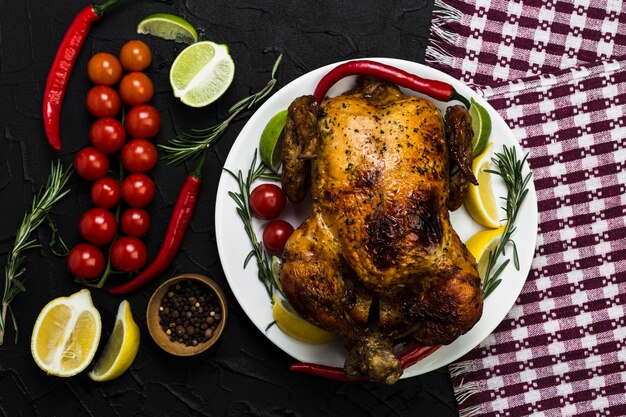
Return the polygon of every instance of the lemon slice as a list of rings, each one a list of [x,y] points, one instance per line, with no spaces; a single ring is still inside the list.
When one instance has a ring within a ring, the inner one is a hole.
[[[137,33],[142,34],[150,34],[166,40],[173,40],[180,43],[192,44],[198,41],[198,35],[194,27],[184,19],[176,15],[164,13],[159,13],[150,15],[142,20],[137,27]]]
[[[309,323],[298,315],[287,302],[274,295],[273,298],[274,303],[273,310],[273,316],[275,321],[278,326],[284,333],[293,338],[306,343],[315,344],[321,344],[326,343],[334,339],[335,335]]]
[[[138,351],[140,342],[140,335],[139,328],[133,318],[129,303],[125,299],[119,305],[113,331],[102,353],[97,360],[93,369],[89,374],[90,378],[95,381],[108,381],[116,378],[123,374],[130,366],[134,360]]]
[[[486,109],[472,98],[469,113],[472,119],[472,129],[474,134],[472,142],[473,146],[473,156],[475,157],[482,153],[489,140],[492,128],[490,116]]]
[[[486,150],[473,160],[472,170],[479,183],[478,187],[469,183],[467,195],[464,203],[467,210],[473,219],[480,224],[486,227],[493,228],[497,228],[501,226],[498,215],[498,209],[493,190],[490,173],[485,171],[491,168],[490,153],[492,144],[488,144]]]
[[[66,377],[74,375],[85,369],[93,359],[97,349],[101,333],[101,323],[100,314],[93,305],[89,290],[84,289],[68,297],[59,297],[48,303],[41,311],[35,323],[31,340],[31,353],[38,366],[47,373],[55,376]]]
[[[485,275],[489,260],[489,253],[495,249],[500,242],[506,226],[503,226],[496,229],[483,230],[475,234],[466,242],[466,246],[470,252],[475,258],[477,262],[479,276],[483,282],[485,278]]]
[[[277,173],[281,163],[281,158],[283,142],[283,136],[282,132],[287,120],[287,110],[283,110],[272,117],[265,127],[261,135],[259,147],[259,150],[262,162],[271,170],[275,173]]]
[[[234,77],[235,66],[227,46],[208,41],[203,41],[188,46],[179,54],[173,63],[170,72],[170,81],[175,97],[179,98],[183,103],[193,107],[203,107],[217,100],[229,87]]]

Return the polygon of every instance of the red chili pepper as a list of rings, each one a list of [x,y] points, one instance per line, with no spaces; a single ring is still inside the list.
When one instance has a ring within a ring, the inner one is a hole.
[[[317,376],[320,376],[329,379],[342,382],[350,382],[355,381],[346,374],[343,368],[329,366],[311,363],[297,363],[290,366],[291,371],[306,373]],[[360,380],[369,380],[369,377],[364,377]]]
[[[398,85],[429,96],[437,100],[447,102],[453,100],[461,101],[469,110],[470,105],[469,101],[458,93],[450,84],[436,80],[426,79],[392,66],[369,60],[355,60],[338,65],[325,75],[319,82],[313,94],[317,102],[321,103],[329,90],[335,83],[345,77],[353,75],[361,75],[372,76],[380,78]]]
[[[164,241],[157,255],[151,264],[144,270],[128,282],[119,285],[108,290],[110,294],[124,294],[137,289],[148,283],[163,273],[170,264],[177,253],[182,243],[185,232],[190,222],[196,204],[201,183],[201,181],[198,168],[194,173],[188,176],[180,192],[172,213]]]
[[[416,346],[400,355],[399,358],[401,365],[402,369],[405,369],[409,367],[433,353],[437,350],[443,346],[441,345],[437,345],[433,346]]]
[[[83,44],[93,23],[101,19],[104,12],[117,3],[117,0],[109,0],[99,5],[90,5],[83,9],[73,20],[58,49],[49,73],[44,91],[43,106],[43,119],[46,135],[51,146],[57,150],[61,150],[60,129],[60,116],[62,104],[71,73]]]
[[[311,363],[297,363],[290,366],[290,370],[297,372],[307,373],[312,375],[319,376],[329,379],[338,381],[347,382],[354,381],[345,372],[343,368],[329,366]],[[438,345],[434,346],[416,346],[400,355],[399,358],[402,369],[405,369],[439,349],[442,345]],[[360,378],[359,381],[368,381],[372,379],[366,376]]]

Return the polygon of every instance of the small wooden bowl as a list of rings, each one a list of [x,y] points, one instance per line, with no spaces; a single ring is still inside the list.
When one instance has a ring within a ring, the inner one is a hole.
[[[148,303],[146,315],[146,319],[149,332],[152,338],[162,349],[171,354],[178,356],[192,356],[201,353],[214,345],[216,341],[220,338],[227,320],[227,306],[225,297],[221,289],[214,281],[207,277],[197,274],[183,274],[171,278],[166,281],[157,288],[151,297]],[[185,280],[193,280],[201,283],[209,288],[216,296],[219,301],[221,312],[221,319],[217,327],[215,328],[213,336],[207,341],[194,346],[186,346],[185,344],[171,341],[169,337],[160,325],[159,308],[161,301],[171,286]]]

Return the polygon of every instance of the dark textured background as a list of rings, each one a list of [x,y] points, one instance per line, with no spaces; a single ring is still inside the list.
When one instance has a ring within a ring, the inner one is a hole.
[[[199,29],[200,38],[228,44],[237,68],[234,83],[218,103],[203,109],[189,109],[172,97],[167,72],[181,45],[149,37],[140,37],[153,48],[153,63],[147,72],[155,83],[156,93],[152,103],[162,112],[163,127],[155,141],[165,143],[175,132],[195,127],[204,127],[224,118],[229,105],[263,86],[278,52],[285,54],[279,73],[279,87],[314,68],[349,58],[377,56],[423,61],[433,0],[291,1],[180,0],[168,2],[126,0],[94,27],[77,62],[64,103],[62,122],[63,151],[58,155],[46,142],[41,119],[41,98],[46,76],[58,44],[72,19],[88,3],[77,0],[0,0],[0,200],[2,204],[0,226],[0,261],[3,266],[16,229],[36,190],[48,175],[50,162],[59,157],[68,164],[76,151],[88,143],[87,132],[92,119],[82,105],[89,85],[86,75],[86,64],[91,54],[102,51],[116,54],[125,42],[136,37],[135,27],[142,18],[157,11],[182,15]],[[30,334],[38,312],[49,300],[80,290],[64,267],[64,259],[54,256],[47,247],[28,253],[26,293],[18,296],[13,305],[21,331],[17,346],[13,344],[13,331],[9,329],[4,346],[0,347],[0,414],[5,416],[100,415],[315,416],[323,415],[404,416],[445,416],[457,414],[446,369],[399,382],[394,386],[354,383],[343,384],[289,372],[288,366],[295,361],[277,348],[254,327],[229,291],[218,257],[214,232],[214,201],[221,167],[248,114],[232,126],[215,147],[204,170],[205,180],[197,210],[183,247],[166,276],[182,272],[204,273],[222,284],[230,305],[230,318],[221,344],[195,358],[175,358],[160,350],[150,339],[144,320],[146,302],[158,282],[128,297],[142,333],[140,351],[129,372],[111,383],[93,383],[85,373],[69,379],[47,377],[32,360],[29,347]],[[171,209],[188,168],[167,166],[161,162],[152,173],[158,188],[155,201],[149,208],[153,225],[146,239],[151,259],[158,249]],[[90,205],[88,197],[89,184],[75,177],[70,184],[75,191],[54,209],[53,217],[68,245],[79,243],[78,218]],[[120,299],[101,291],[92,291],[94,301],[103,318],[102,347],[107,340]],[[38,236],[47,240],[50,234],[43,230]]]

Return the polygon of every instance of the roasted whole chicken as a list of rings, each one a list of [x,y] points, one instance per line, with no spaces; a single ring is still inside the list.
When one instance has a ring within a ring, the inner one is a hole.
[[[444,119],[434,104],[427,100],[403,94],[396,86],[377,79],[359,78],[352,90],[317,104],[312,96],[299,97],[289,107],[283,147],[283,188],[291,201],[302,201],[311,186],[312,214],[289,238],[283,256],[279,278],[285,295],[297,312],[309,321],[341,336],[348,351],[344,369],[354,379],[367,376],[376,381],[394,383],[403,371],[394,350],[398,345],[416,344],[425,345],[448,344],[473,327],[482,314],[483,298],[476,262],[451,226],[448,212],[461,206],[468,182],[477,183],[471,171],[471,119],[463,106],[448,107]]]

